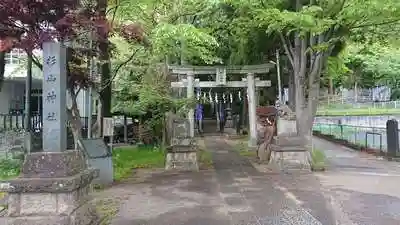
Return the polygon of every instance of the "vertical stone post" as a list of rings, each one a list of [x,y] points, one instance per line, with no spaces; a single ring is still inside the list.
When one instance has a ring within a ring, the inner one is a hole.
[[[43,107],[43,151],[48,152],[56,152],[65,151],[67,147],[67,133],[66,126],[67,122],[66,103],[66,66],[67,62],[66,59],[66,48],[59,43],[51,42],[43,43],[43,71],[44,75],[43,84],[43,100],[44,98]]]
[[[193,99],[194,91],[194,74],[195,73],[191,72],[187,74],[187,98],[189,99]],[[188,113],[188,117],[190,130],[189,135],[190,133],[190,137],[194,137],[195,126],[194,121],[194,110],[195,109],[191,108]]]
[[[399,137],[398,123],[397,120],[393,119],[392,120],[388,120],[386,124],[387,140],[387,152],[389,157],[398,157],[400,156]]]
[[[248,93],[248,104],[249,124],[249,132],[250,134],[248,146],[251,147],[256,147],[257,143],[257,137],[256,116],[256,105],[255,84],[255,77],[253,73],[248,73],[247,75],[248,89],[247,87]]]

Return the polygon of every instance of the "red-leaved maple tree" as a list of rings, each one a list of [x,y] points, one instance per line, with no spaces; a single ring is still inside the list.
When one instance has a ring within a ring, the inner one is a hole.
[[[4,81],[5,54],[13,48],[17,48],[24,49],[28,55],[35,49],[41,49],[43,43],[52,40],[74,42],[76,38],[83,36],[79,32],[86,31],[94,34],[93,38],[98,42],[108,40],[100,40],[103,35],[109,31],[106,18],[96,15],[95,5],[81,5],[82,1],[76,0],[0,0],[0,80]],[[80,89],[87,87],[91,84],[86,67],[80,65],[85,65],[87,56],[86,52],[94,52],[86,49],[77,49],[69,48],[67,58],[67,78],[68,82],[67,87],[72,100],[72,108],[67,109],[74,137],[80,136],[81,125],[79,112],[77,108],[76,99]],[[42,68],[41,61],[33,60],[37,67]]]
[[[99,13],[97,1],[65,0],[0,0],[0,86],[4,80],[5,54],[13,48],[20,48],[25,50],[28,54],[32,54],[32,50],[37,49],[41,49],[43,43],[50,40],[67,41],[72,42],[84,36],[81,32],[91,33],[90,38],[95,42],[94,46],[99,46],[103,43],[108,43],[107,38],[112,28],[104,13]],[[80,136],[81,124],[79,110],[77,109],[76,98],[81,88],[86,88],[93,83],[88,76],[89,72],[87,67],[83,66],[87,64],[87,59],[90,54],[94,56],[99,55],[96,47],[91,46],[88,48],[69,48],[67,60],[68,91],[72,99],[72,108],[68,109],[71,124],[75,139]],[[116,30],[129,41],[137,41],[148,44],[143,37],[143,31],[141,26],[133,24],[122,26]],[[42,68],[41,62],[33,60],[37,67]]]

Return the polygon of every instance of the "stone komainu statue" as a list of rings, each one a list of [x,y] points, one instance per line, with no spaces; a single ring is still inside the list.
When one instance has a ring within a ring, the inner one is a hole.
[[[269,146],[276,131],[276,124],[278,113],[278,109],[273,106],[268,106],[262,107],[257,108],[257,132],[258,136],[257,145],[258,143],[257,155],[260,161],[269,161],[271,156],[271,152]]]
[[[291,120],[295,119],[295,113],[291,110],[289,106],[285,105],[280,105],[278,110],[279,112],[279,116],[281,116],[283,118]]]

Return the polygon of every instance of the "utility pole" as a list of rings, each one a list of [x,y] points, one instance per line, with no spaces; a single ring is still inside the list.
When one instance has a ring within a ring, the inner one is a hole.
[[[88,102],[85,102],[85,108],[87,105],[87,109],[89,112],[87,113],[88,117],[87,137],[89,139],[93,138],[92,137],[92,124],[93,104],[93,100],[92,93],[93,95],[92,86],[89,86],[88,91],[89,92],[84,94],[86,95],[90,95],[88,99],[85,95],[85,100],[89,99],[88,100]],[[89,67],[90,71],[89,72],[89,79],[93,79],[94,77],[93,75],[95,63],[93,56],[93,50],[92,52],[93,46],[93,31],[91,31],[90,36],[90,44]]]
[[[279,49],[277,49],[276,52],[276,62],[277,76],[278,86],[278,90],[279,94],[278,95],[278,99],[281,105],[282,103],[283,105],[282,98],[282,92],[281,81],[280,66],[280,62]]]
[[[25,140],[25,146],[27,153],[31,153],[32,143],[32,126],[31,122],[32,116],[31,107],[31,101],[32,81],[32,65],[33,59],[32,52],[28,52],[27,57],[27,73],[25,85],[25,118],[24,125],[26,133]]]

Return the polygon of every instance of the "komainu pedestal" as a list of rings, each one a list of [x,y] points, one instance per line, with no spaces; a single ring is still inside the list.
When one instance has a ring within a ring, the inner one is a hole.
[[[0,224],[11,225],[98,225],[98,220],[97,213],[93,207],[89,202],[90,198],[91,184],[92,180],[98,175],[98,171],[87,167],[84,157],[79,151],[72,150],[61,152],[47,152],[35,153],[27,155],[22,169],[22,173],[20,177],[0,184],[1,191],[8,192],[8,209],[4,216],[0,218]]]
[[[179,141],[175,140],[173,145],[172,145],[167,148],[165,170],[169,170],[173,169],[185,171],[195,171],[199,170],[198,162],[197,157],[197,146],[192,138],[186,138],[184,139],[179,139]]]
[[[293,166],[293,164],[296,168],[298,164],[303,169],[310,169],[309,159],[310,159],[309,151],[312,147],[308,145],[309,141],[304,138],[306,137],[298,136],[293,136],[289,134],[283,135],[274,136],[271,147],[272,154],[271,161],[277,163],[278,161],[280,166],[282,170],[284,166],[284,161]]]

